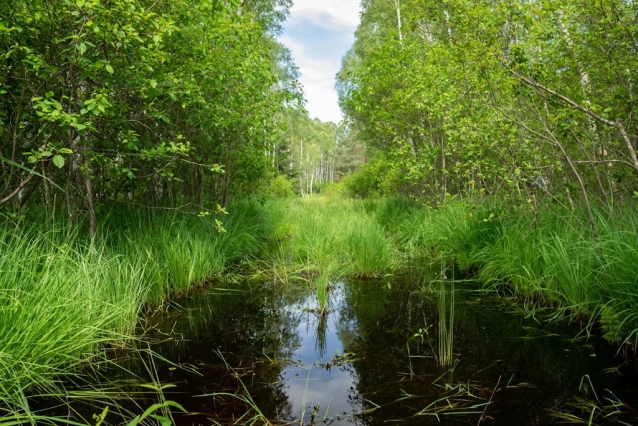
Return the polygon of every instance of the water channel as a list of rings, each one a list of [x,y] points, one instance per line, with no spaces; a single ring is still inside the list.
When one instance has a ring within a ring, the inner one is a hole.
[[[617,349],[586,335],[578,324],[546,321],[541,312],[532,313],[502,299],[475,291],[476,284],[448,281],[431,282],[412,274],[375,281],[346,281],[331,284],[328,315],[316,314],[317,301],[313,291],[267,284],[245,284],[225,290],[206,288],[181,301],[180,306],[148,319],[147,336],[159,341],[151,348],[168,361],[155,363],[158,381],[176,386],[164,391],[164,396],[183,405],[190,414],[174,418],[178,425],[234,424],[242,415],[245,422],[259,414],[249,406],[253,403],[265,418],[283,423],[349,425],[423,424],[550,425],[580,419],[583,424],[638,424],[636,368]]]

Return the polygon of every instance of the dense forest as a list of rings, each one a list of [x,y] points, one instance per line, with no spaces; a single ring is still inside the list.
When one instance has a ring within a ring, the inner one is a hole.
[[[310,193],[335,177],[336,125],[311,120],[303,109],[303,97],[296,67],[287,48],[276,41],[291,0],[214,1],[77,1],[14,1],[1,3],[0,124],[0,172],[1,176],[0,203],[3,212],[14,214],[35,210],[50,216],[64,212],[72,223],[87,221],[90,235],[95,235],[99,214],[115,202],[144,208],[194,206],[226,205],[231,194]]]
[[[13,424],[59,424],[59,418],[36,409],[44,395],[68,404],[67,386],[92,383],[100,374],[87,368],[88,360],[109,366],[118,347],[144,346],[134,333],[144,317],[202,284],[232,285],[242,280],[304,286],[316,290],[320,306],[314,313],[325,320],[331,284],[345,278],[369,280],[401,274],[416,264],[433,270],[442,283],[460,271],[478,287],[512,297],[532,310],[550,308],[552,318],[577,320],[584,330],[628,351],[638,346],[638,87],[638,5],[631,0],[361,0],[361,21],[335,81],[344,118],[342,123],[322,122],[308,115],[299,71],[288,48],[277,41],[293,0],[0,0],[0,394],[0,420]],[[99,400],[119,408],[107,385]],[[102,424],[104,417],[69,424]],[[134,419],[138,412],[125,412],[118,421]]]
[[[524,204],[536,193],[568,206],[596,204],[608,208],[638,195],[636,143],[638,129],[636,121],[636,4],[632,1],[601,0],[591,1],[413,1],[407,0],[381,1],[369,0],[362,3],[362,20],[356,34],[356,43],[344,59],[338,82],[342,107],[358,137],[377,153],[368,166],[371,181],[364,190],[377,188],[387,195],[395,191],[444,204],[450,198],[505,197]]]

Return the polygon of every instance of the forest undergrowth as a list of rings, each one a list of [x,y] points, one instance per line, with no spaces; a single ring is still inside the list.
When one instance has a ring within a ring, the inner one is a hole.
[[[638,215],[634,206],[619,206],[611,213],[596,209],[597,238],[592,236],[579,212],[513,209],[492,203],[455,202],[441,208],[428,208],[406,199],[360,200],[318,198],[304,199],[274,199],[231,203],[221,231],[211,218],[161,211],[150,215],[114,210],[102,223],[98,238],[91,245],[83,234],[70,232],[63,222],[25,224],[7,221],[0,231],[0,309],[3,319],[0,325],[0,415],[17,423],[41,422],[30,407],[31,395],[64,395],[65,382],[82,382],[87,361],[108,363],[108,351],[136,340],[135,331],[145,313],[161,307],[171,299],[188,294],[190,287],[215,282],[225,285],[246,278],[282,285],[305,285],[317,290],[317,314],[325,314],[327,288],[344,277],[375,278],[398,273],[417,262],[458,268],[473,275],[482,288],[513,296],[532,305],[550,307],[556,318],[578,319],[601,329],[607,341],[634,346],[638,335],[638,241],[635,237]]]

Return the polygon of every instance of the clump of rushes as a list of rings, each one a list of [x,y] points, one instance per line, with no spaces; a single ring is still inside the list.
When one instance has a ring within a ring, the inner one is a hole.
[[[66,380],[81,381],[80,369],[90,359],[104,359],[105,350],[134,339],[133,333],[143,309],[160,303],[170,295],[186,292],[191,286],[224,273],[230,266],[247,257],[257,255],[258,241],[264,234],[259,203],[242,202],[232,206],[225,222],[226,233],[219,233],[214,222],[201,217],[167,212],[156,213],[152,219],[141,213],[111,214],[100,229],[100,239],[92,244],[77,234],[67,235],[68,225],[62,224],[43,232],[40,225],[0,227],[0,343],[0,417],[35,418],[29,407],[29,394],[59,395],[64,393],[62,386]]]
[[[336,273],[334,265],[325,265],[313,278],[315,289],[315,293],[317,301],[317,306],[314,312],[321,317],[328,315],[330,313],[329,304],[329,295],[332,281],[336,278],[337,273]]]
[[[354,276],[362,278],[370,278],[379,276],[389,271],[392,265],[392,258],[388,239],[387,239],[381,226],[371,218],[365,216],[352,219],[347,225],[345,232],[345,246],[347,251],[346,255],[349,263],[348,268]]]
[[[616,206],[613,212],[596,211],[597,239],[593,237],[581,212],[541,210],[536,213],[521,209],[512,210],[498,205],[459,203],[436,210],[428,209],[406,216],[397,226],[397,239],[412,246],[421,244],[421,251],[428,254],[434,261],[455,262],[460,269],[476,271],[479,282],[486,288],[506,292],[518,298],[553,306],[558,317],[589,319],[591,324],[599,318],[607,339],[618,342],[638,341],[638,241],[635,230],[638,226],[638,212],[632,205]]]
[[[29,412],[26,393],[35,390],[50,394],[59,387],[59,379],[71,373],[91,356],[97,356],[106,344],[128,338],[137,321],[137,314],[144,300],[146,290],[142,288],[134,264],[116,266],[118,259],[106,259],[98,249],[78,245],[77,238],[65,239],[63,230],[55,230],[44,233],[34,226],[28,229],[10,232],[0,230],[0,272],[0,340],[2,344],[0,355],[0,409],[7,413]]]
[[[440,284],[438,306],[439,316],[438,339],[438,361],[440,366],[445,367],[451,366],[453,362],[454,324],[455,302],[455,296],[454,281],[447,281],[441,280]]]

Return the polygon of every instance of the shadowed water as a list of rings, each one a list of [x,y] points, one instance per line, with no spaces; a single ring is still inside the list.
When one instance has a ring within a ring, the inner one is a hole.
[[[638,424],[638,392],[636,366],[614,348],[593,337],[587,338],[579,325],[562,322],[549,323],[540,312],[527,312],[504,299],[475,291],[476,284],[447,280],[431,280],[416,274],[377,281],[348,281],[331,284],[327,315],[317,314],[318,300],[311,289],[246,283],[225,289],[204,288],[148,319],[142,332],[157,356],[150,357],[139,351],[117,351],[122,369],[103,371],[116,395],[126,392],[133,402],[118,398],[109,415],[111,424],[117,424],[115,409],[127,409],[136,416],[159,399],[142,384],[152,382],[163,384],[163,397],[181,404],[190,414],[174,416],[177,425],[263,424],[264,417],[274,423],[303,425],[320,424],[369,426],[395,424],[550,425],[572,423],[591,424]],[[78,403],[54,412],[85,423],[110,402],[88,397],[86,406]]]
[[[256,414],[243,402],[224,393],[249,395],[265,417],[273,421],[342,425],[421,424],[458,424],[538,425],[557,424],[574,416],[588,421],[593,410],[596,424],[614,424],[622,419],[632,425],[638,418],[632,404],[638,395],[634,368],[611,348],[592,339],[576,338],[579,327],[565,323],[549,324],[540,317],[523,313],[493,298],[448,281],[424,285],[422,279],[410,278],[333,284],[330,293],[329,315],[320,316],[313,312],[318,302],[311,291],[247,284],[231,291],[204,290],[184,300],[180,308],[152,319],[156,334],[165,340],[152,348],[181,368],[158,363],[159,380],[177,385],[164,393],[166,397],[183,405],[192,415],[175,418],[180,425],[230,424],[248,412],[245,421]],[[450,321],[444,339],[453,341],[451,365],[442,367],[440,312]],[[441,288],[449,295],[443,300],[454,305],[441,309]],[[624,405],[613,407],[614,401],[624,401]]]

